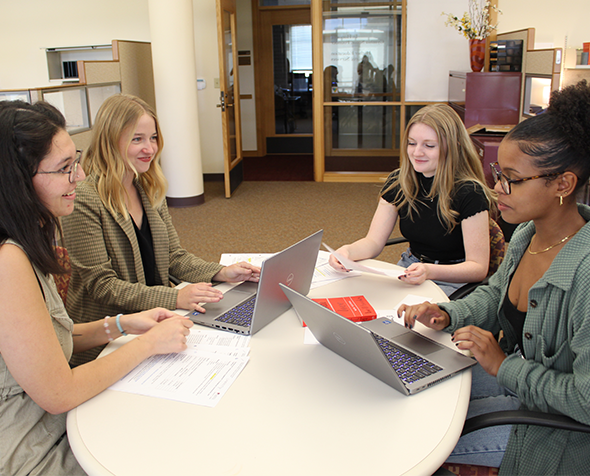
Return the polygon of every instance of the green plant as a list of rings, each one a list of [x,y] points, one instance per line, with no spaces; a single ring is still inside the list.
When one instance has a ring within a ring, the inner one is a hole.
[[[490,9],[501,14],[502,13],[496,6],[492,6],[489,0],[485,1],[479,0],[468,0],[468,12],[464,12],[463,16],[460,19],[452,14],[443,12],[442,15],[446,15],[447,19],[444,25],[452,27],[469,39],[484,39],[489,36],[491,32],[497,28],[497,24],[491,25],[489,15]]]

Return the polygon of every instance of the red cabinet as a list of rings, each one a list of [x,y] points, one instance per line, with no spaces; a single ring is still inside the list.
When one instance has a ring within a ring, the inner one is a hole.
[[[464,121],[466,128],[476,124],[489,125],[498,125],[519,124],[520,114],[522,74],[515,72],[494,72],[466,73],[451,71],[449,78],[449,103],[457,111]]]

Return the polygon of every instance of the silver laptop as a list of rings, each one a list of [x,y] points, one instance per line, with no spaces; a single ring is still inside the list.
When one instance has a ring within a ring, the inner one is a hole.
[[[208,303],[203,306],[207,313],[192,311],[186,314],[195,323],[219,329],[248,335],[252,335],[268,324],[292,306],[280,287],[279,282],[307,295],[309,291],[324,230],[321,230],[265,260],[262,265],[259,283],[245,282],[226,292],[222,300],[216,303]]]
[[[291,302],[300,318],[304,320],[312,333],[321,344],[363,369],[405,395],[412,395],[440,382],[476,364],[476,360],[432,340],[389,319],[383,318],[365,322],[359,325],[317,303],[305,296],[285,286],[280,286]]]

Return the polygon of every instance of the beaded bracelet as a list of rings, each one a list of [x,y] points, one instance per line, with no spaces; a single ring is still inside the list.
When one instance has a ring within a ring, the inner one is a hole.
[[[116,317],[116,324],[118,328],[118,329],[123,336],[127,336],[128,335],[123,329],[120,322],[120,318],[122,317],[122,314],[118,314]]]
[[[109,343],[110,342],[112,342],[114,340],[111,334],[108,324],[108,318],[109,320],[110,316],[105,316],[104,321],[105,321],[103,325],[104,325],[105,331],[107,335]]]

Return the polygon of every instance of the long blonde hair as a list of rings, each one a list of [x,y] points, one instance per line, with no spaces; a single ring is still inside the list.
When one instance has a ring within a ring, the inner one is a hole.
[[[399,187],[399,191],[393,203],[399,210],[402,206],[407,205],[406,215],[413,219],[414,213],[417,213],[418,195],[420,186],[418,175],[414,169],[407,153],[409,131],[412,125],[419,123],[427,125],[435,131],[439,142],[440,154],[432,186],[427,198],[431,199],[438,197],[437,215],[450,233],[457,224],[458,212],[451,209],[453,190],[462,183],[470,181],[479,183],[488,200],[491,210],[495,209],[496,198],[495,193],[486,184],[482,164],[463,123],[458,115],[450,106],[441,103],[429,105],[419,110],[409,121],[403,136],[400,151],[400,168],[397,177],[383,194],[395,187]]]
[[[123,184],[123,179],[130,165],[136,178],[144,189],[152,207],[157,208],[164,200],[168,184],[161,167],[160,162],[161,153],[164,145],[160,127],[154,110],[143,100],[135,96],[124,94],[117,94],[106,99],[97,113],[92,133],[91,143],[82,161],[82,165],[87,175],[94,174],[98,177],[97,186],[98,193],[104,205],[113,213],[120,213],[127,219],[129,215],[125,202],[127,192]],[[145,113],[153,118],[156,126],[158,150],[149,169],[145,173],[139,174],[127,160],[126,153],[133,134],[129,135],[129,141],[122,152],[118,146],[122,135],[130,129],[134,132],[140,119]]]

